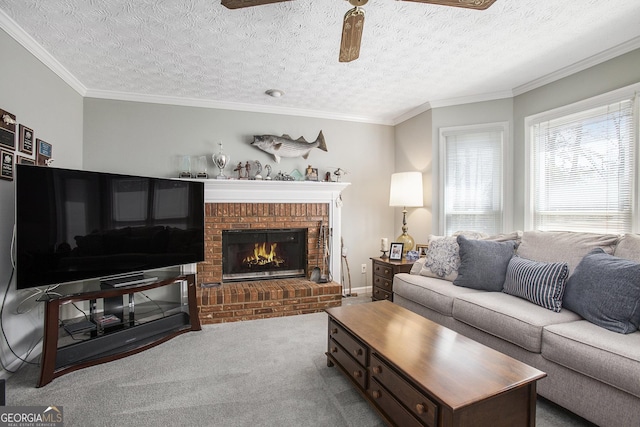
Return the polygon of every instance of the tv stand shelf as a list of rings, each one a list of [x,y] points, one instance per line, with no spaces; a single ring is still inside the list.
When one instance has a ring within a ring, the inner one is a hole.
[[[129,356],[157,345],[185,332],[201,330],[197,309],[195,285],[195,274],[176,275],[159,274],[156,280],[116,287],[108,286],[95,281],[89,281],[68,285],[63,285],[45,294],[41,299],[45,304],[44,334],[40,376],[37,386],[42,387],[58,377],[72,371]],[[62,307],[69,304],[82,311],[75,303],[88,304],[89,308],[84,318],[65,318]],[[96,319],[103,317],[112,321],[102,323]]]

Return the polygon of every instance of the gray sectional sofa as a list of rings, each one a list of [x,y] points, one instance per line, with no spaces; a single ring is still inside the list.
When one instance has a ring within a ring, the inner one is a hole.
[[[427,257],[414,264],[412,272],[394,275],[392,301],[431,320],[546,372],[548,376],[538,383],[538,394],[601,426],[640,426],[640,332],[637,328],[640,319],[640,236],[567,232],[547,232],[531,231],[491,237],[478,236],[460,237],[456,236],[430,239]]]

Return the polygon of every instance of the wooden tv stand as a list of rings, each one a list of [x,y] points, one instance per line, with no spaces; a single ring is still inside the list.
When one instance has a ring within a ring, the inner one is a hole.
[[[535,426],[536,381],[546,376],[543,372],[485,346],[388,301],[382,301],[327,309],[329,326],[327,360],[328,367],[336,365],[372,405],[389,425],[424,427],[451,427],[455,426],[478,427],[500,427]]]
[[[41,372],[37,386],[42,387],[58,377],[72,371],[129,356],[157,345],[185,332],[201,330],[197,309],[195,274],[176,275],[175,272],[166,274],[154,272],[152,276],[159,276],[154,281],[116,287],[105,285],[96,280],[63,285],[50,291],[40,298],[45,304],[43,349],[41,361]],[[75,312],[72,317],[63,316],[61,307],[69,304],[83,312],[75,303],[89,304],[89,312],[79,318]]]

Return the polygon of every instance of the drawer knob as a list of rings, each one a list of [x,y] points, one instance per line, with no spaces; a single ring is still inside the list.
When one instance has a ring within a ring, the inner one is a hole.
[[[416,412],[421,415],[427,412],[427,407],[424,405],[420,403],[416,405]]]
[[[356,378],[361,378],[362,376],[362,372],[358,370],[357,370],[353,372],[353,376]]]
[[[382,372],[382,368],[379,366],[374,366],[373,368],[373,372],[377,374],[380,374]]]
[[[359,356],[363,354],[363,353],[362,349],[358,348],[359,349],[356,349],[352,352],[357,356]]]
[[[390,272],[390,270],[386,269],[384,270],[384,274],[389,274]]]
[[[333,328],[332,330],[331,328],[331,334],[336,334],[338,333],[338,329],[337,328]]]
[[[385,294],[384,298],[388,300],[389,299],[389,295]]]
[[[337,353],[338,352],[338,348],[334,346],[334,347],[331,348],[331,352],[333,353]]]
[[[377,399],[381,397],[381,394],[379,390],[376,390],[372,391],[372,396],[376,399]]]

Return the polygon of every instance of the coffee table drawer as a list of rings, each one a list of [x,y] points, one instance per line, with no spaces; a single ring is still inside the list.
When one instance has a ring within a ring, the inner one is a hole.
[[[359,384],[362,389],[366,391],[367,385],[367,378],[368,378],[366,369],[350,356],[344,348],[338,344],[333,339],[329,339],[329,353],[352,379]]]
[[[395,425],[406,427],[423,427],[423,425],[409,412],[398,402],[394,399],[393,395],[389,392],[374,379],[371,379],[371,386],[369,390],[369,395],[374,403],[378,406],[387,417],[392,420]]]
[[[410,412],[428,426],[436,426],[437,418],[437,406],[432,400],[409,383],[379,357],[375,354],[371,354],[371,377],[392,391],[397,400],[407,407]]]
[[[367,366],[368,358],[368,347],[365,346],[350,333],[340,325],[331,319],[329,320],[329,337],[337,342],[354,358],[363,366]]]

